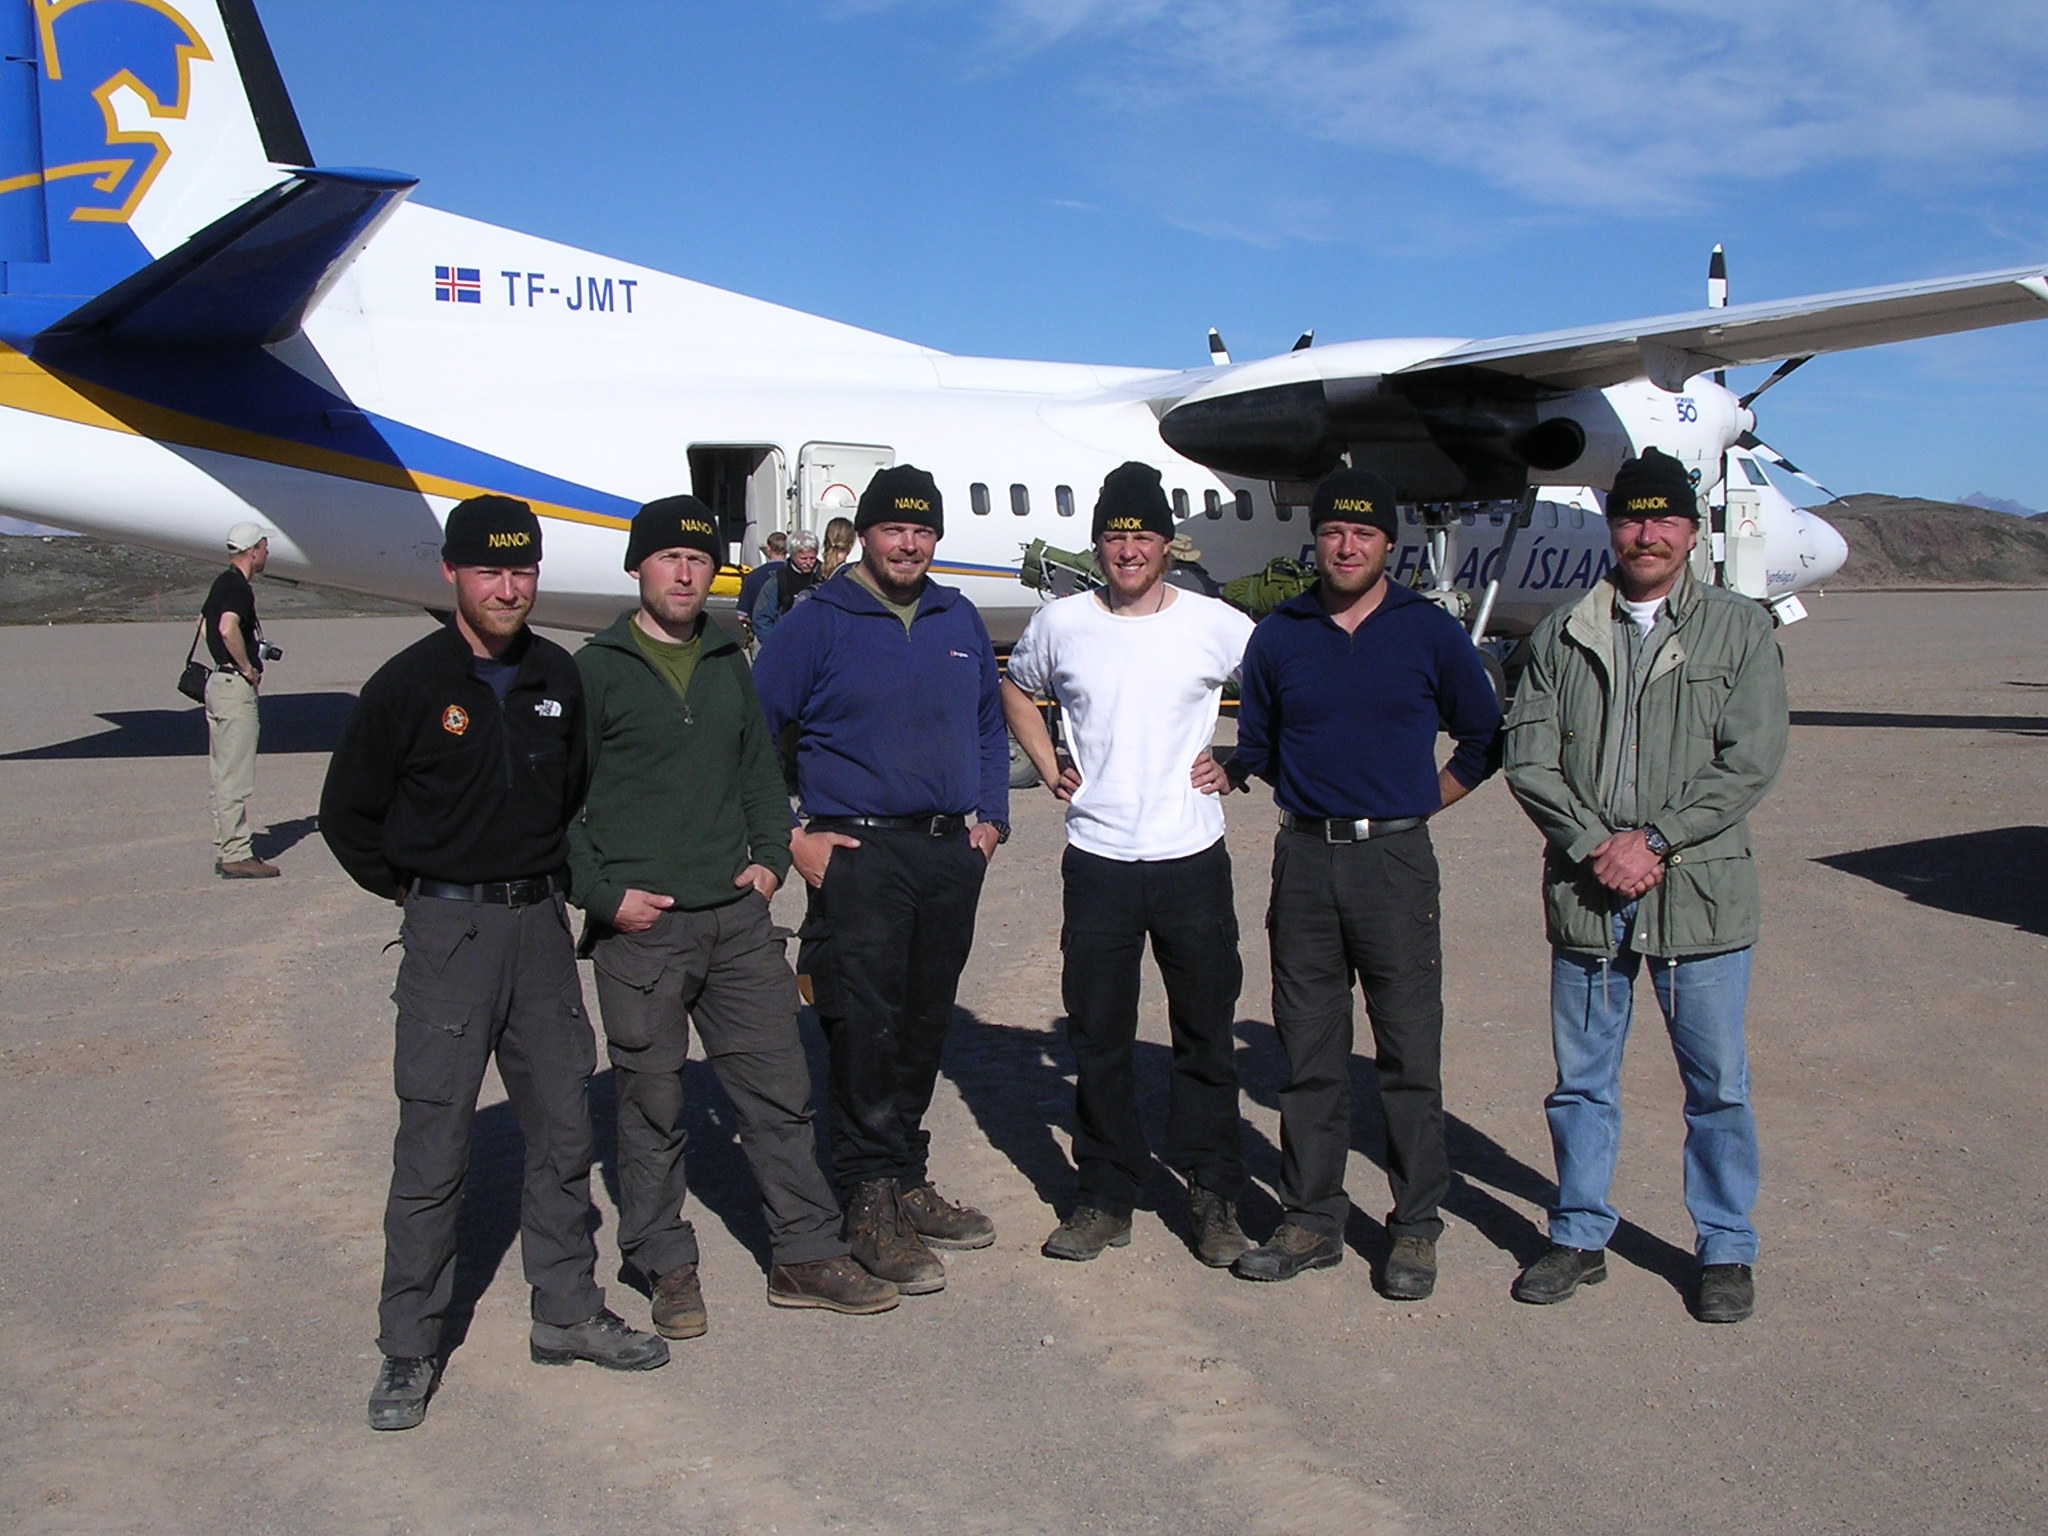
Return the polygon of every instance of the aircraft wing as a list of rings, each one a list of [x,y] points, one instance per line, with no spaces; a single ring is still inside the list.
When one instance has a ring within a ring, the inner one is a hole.
[[[1399,371],[1408,375],[1450,368],[1482,368],[1562,390],[1604,387],[1644,376],[1668,391],[1680,390],[1687,379],[1707,371],[1927,337],[2048,317],[2048,267],[2032,267],[1690,312],[1609,325],[1471,342]]]

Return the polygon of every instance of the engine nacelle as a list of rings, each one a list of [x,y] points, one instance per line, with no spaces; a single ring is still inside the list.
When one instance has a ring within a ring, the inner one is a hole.
[[[1734,393],[1703,374],[1688,381],[1684,389],[1673,394],[1641,379],[1603,389],[1582,391],[1538,404],[1539,433],[1565,421],[1575,424],[1584,434],[1584,450],[1571,462],[1554,465],[1531,462],[1529,480],[1532,485],[1588,485],[1605,489],[1624,460],[1652,446],[1682,461],[1695,475],[1702,495],[1720,484],[1725,453],[1751,425],[1751,418]]]

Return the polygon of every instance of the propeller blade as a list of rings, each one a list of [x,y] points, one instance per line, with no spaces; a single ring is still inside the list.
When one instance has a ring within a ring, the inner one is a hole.
[[[1835,493],[1768,445],[1755,437],[1753,433],[1745,433],[1737,444],[1758,457],[1804,481],[1833,500],[1838,498]]]
[[[1231,357],[1218,330],[1212,327],[1208,332],[1208,348],[1213,366],[1224,366],[1230,364]]]
[[[1313,344],[1315,332],[1312,328],[1301,334],[1291,349],[1291,352],[1297,352],[1308,349]]]
[[[1755,389],[1743,396],[1738,403],[1746,409],[1760,396],[1806,363],[1812,360],[1813,353],[1787,359]]]
[[[1722,308],[1727,306],[1729,294],[1724,246],[1717,243],[1711,252],[1707,288],[1707,300],[1709,308]],[[1713,379],[1716,384],[1725,387],[1727,372],[1723,369],[1715,369]]]

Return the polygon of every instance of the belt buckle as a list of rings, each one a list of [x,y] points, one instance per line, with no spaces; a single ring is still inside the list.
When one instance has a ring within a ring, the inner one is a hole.
[[[1359,829],[1361,822],[1357,820],[1347,820],[1340,823],[1336,818],[1328,818],[1324,824],[1324,837],[1326,842],[1333,845],[1342,844],[1354,844],[1365,839],[1360,836]],[[1345,834],[1341,837],[1335,835],[1336,830],[1341,824]],[[1367,828],[1365,836],[1370,837],[1370,821],[1362,823]]]

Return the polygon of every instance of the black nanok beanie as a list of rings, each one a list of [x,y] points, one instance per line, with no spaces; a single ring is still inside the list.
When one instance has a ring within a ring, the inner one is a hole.
[[[1392,541],[1398,541],[1399,534],[1394,487],[1381,476],[1369,470],[1349,468],[1333,472],[1319,483],[1313,495],[1310,512],[1311,532],[1330,521],[1349,522],[1379,528]]]
[[[644,504],[632,519],[624,566],[627,572],[635,572],[647,557],[670,548],[689,548],[709,554],[714,561],[722,564],[726,556],[713,513],[695,496],[684,494],[664,498]]]
[[[1170,540],[1174,537],[1173,517],[1158,468],[1132,460],[1117,467],[1104,480],[1094,510],[1090,542],[1101,539],[1107,532],[1151,532]]]
[[[1690,474],[1677,459],[1649,446],[1639,458],[1628,458],[1617,471],[1606,501],[1607,517],[1624,516],[1682,515],[1697,523],[1700,515],[1696,490]]]
[[[451,510],[445,526],[442,559],[451,566],[521,567],[538,565],[541,559],[541,529],[539,520],[527,502],[499,494],[483,494],[460,502]]]
[[[937,536],[943,537],[943,506],[941,494],[933,477],[922,469],[904,463],[878,472],[860,496],[855,519],[856,533],[886,522],[914,523],[930,527]]]

